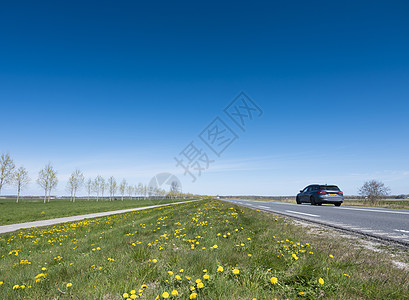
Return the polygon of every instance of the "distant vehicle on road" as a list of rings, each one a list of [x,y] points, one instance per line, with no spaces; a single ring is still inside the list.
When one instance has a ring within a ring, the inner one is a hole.
[[[339,188],[338,186],[334,185],[323,185],[313,184],[306,187],[297,194],[296,199],[297,204],[308,203],[312,205],[333,204],[340,207],[344,200],[343,192]]]

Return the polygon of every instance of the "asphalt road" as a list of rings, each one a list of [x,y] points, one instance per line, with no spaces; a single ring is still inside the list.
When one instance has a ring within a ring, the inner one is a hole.
[[[346,206],[336,207],[332,205],[313,206],[309,204],[304,204],[298,205],[294,203],[271,202],[265,201],[252,201],[224,199],[222,200],[237,204],[259,210],[276,213],[333,227],[381,239],[395,242],[409,246],[409,210],[357,207]]]

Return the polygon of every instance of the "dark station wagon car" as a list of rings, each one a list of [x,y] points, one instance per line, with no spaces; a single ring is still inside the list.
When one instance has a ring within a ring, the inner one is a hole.
[[[314,184],[306,187],[297,194],[296,199],[297,204],[307,203],[311,203],[311,205],[332,204],[336,206],[340,206],[343,202],[344,198],[343,193],[337,186],[333,185],[322,185]]]

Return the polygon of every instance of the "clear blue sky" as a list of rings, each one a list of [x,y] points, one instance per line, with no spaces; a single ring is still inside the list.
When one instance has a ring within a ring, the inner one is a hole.
[[[149,3],[106,1],[32,2],[19,0],[2,4],[0,11],[0,103],[1,121],[0,152],[9,152],[18,166],[25,165],[33,181],[23,194],[42,194],[34,181],[38,172],[48,161],[58,170],[60,181],[56,194],[65,194],[65,180],[76,167],[83,170],[86,177],[111,176],[134,183],[146,183],[158,172],[172,172],[181,179],[185,191],[207,194],[291,195],[310,183],[338,184],[346,194],[355,194],[365,180],[380,179],[396,194],[409,192],[409,5],[407,1],[305,1],[250,2],[144,1]],[[239,137],[217,158],[197,136],[219,115]],[[248,122],[243,133],[222,111],[242,90],[263,110],[263,115]],[[195,182],[178,167],[174,158],[192,141],[214,160]],[[2,194],[15,192],[13,187],[3,189]]]

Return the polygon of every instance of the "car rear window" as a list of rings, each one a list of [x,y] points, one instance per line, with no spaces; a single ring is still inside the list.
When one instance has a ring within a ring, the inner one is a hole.
[[[321,191],[322,190],[331,191],[339,191],[340,189],[336,186],[327,186],[323,185],[325,186],[320,186]]]

